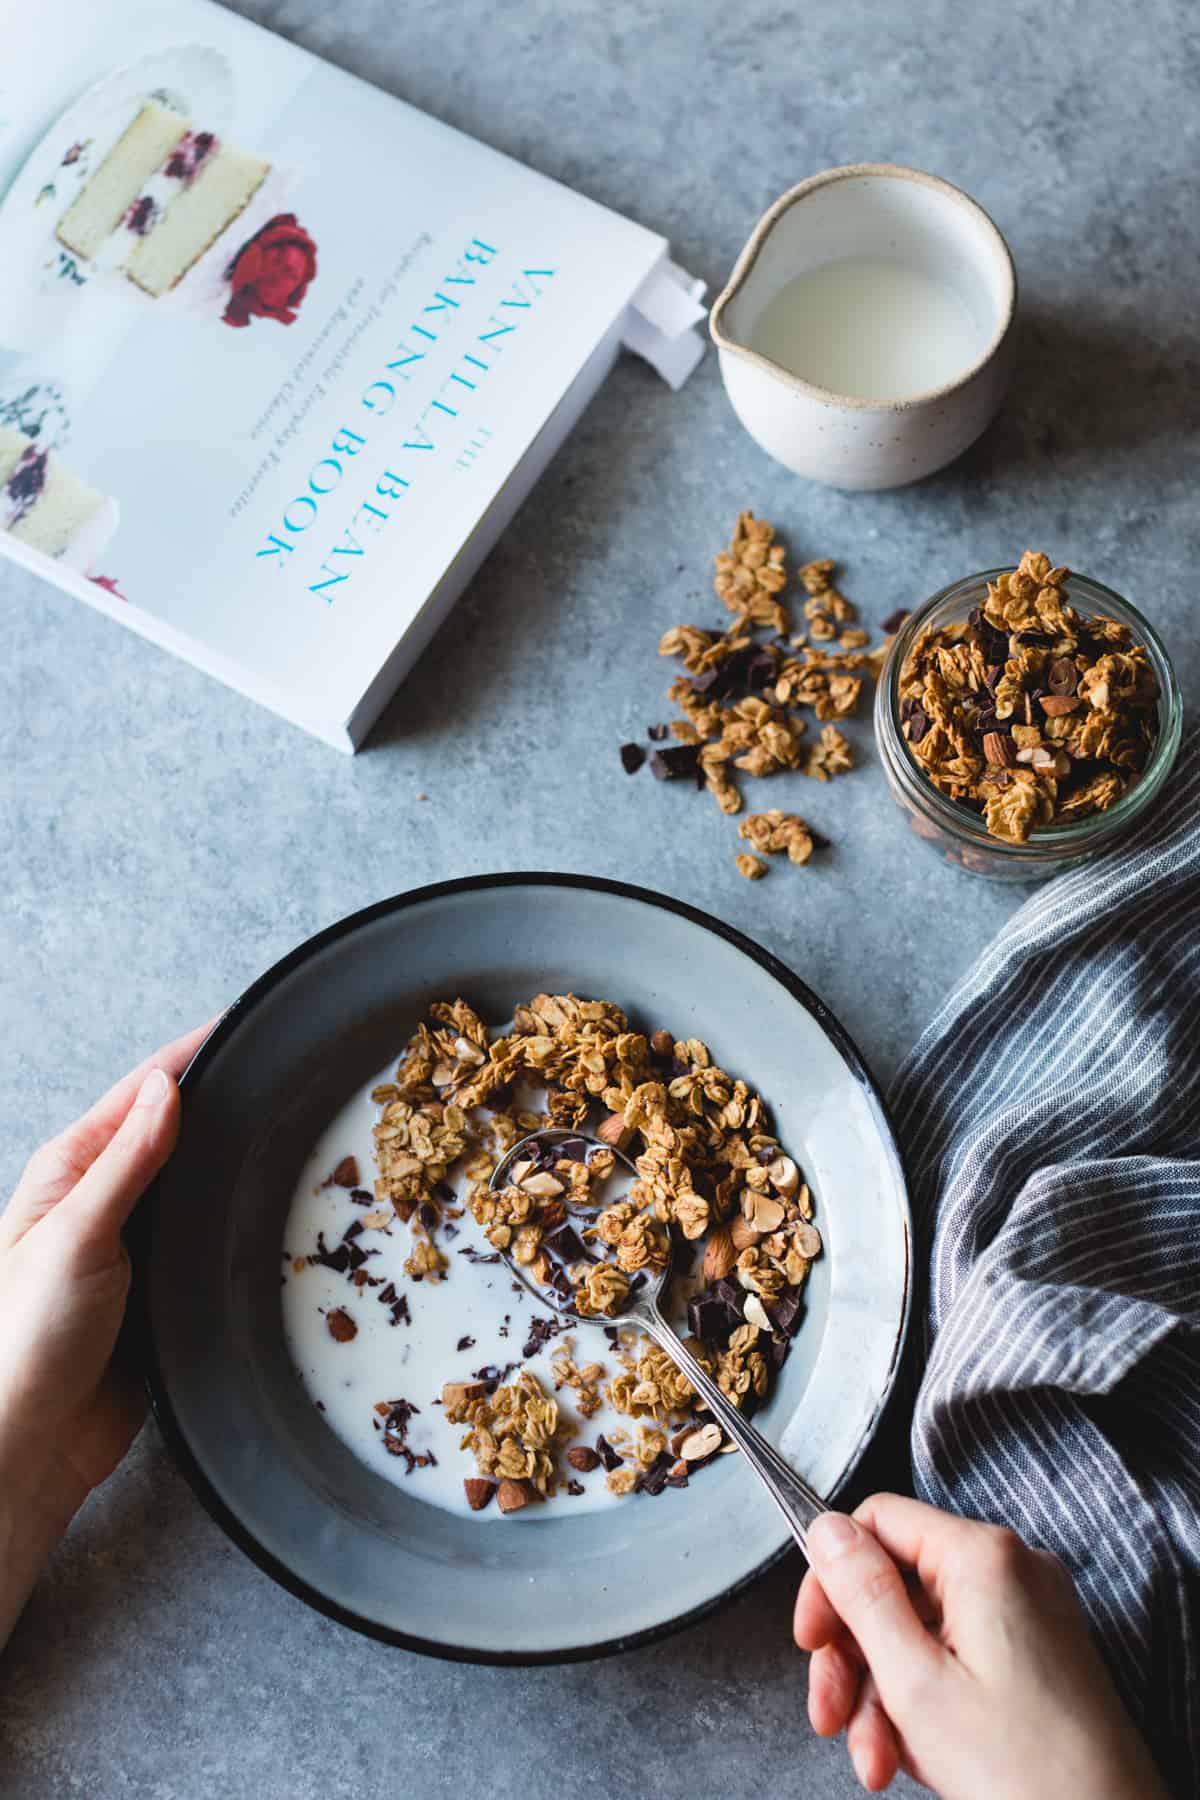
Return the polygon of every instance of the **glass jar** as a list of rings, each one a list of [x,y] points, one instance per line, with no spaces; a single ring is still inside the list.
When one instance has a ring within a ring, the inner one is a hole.
[[[1175,761],[1181,736],[1182,703],[1174,672],[1159,635],[1136,609],[1105,585],[1073,573],[1064,584],[1066,600],[1085,616],[1101,614],[1125,623],[1145,649],[1159,685],[1158,736],[1145,771],[1111,808],[1071,822],[1034,831],[1025,843],[1010,843],[989,835],[982,816],[968,805],[949,799],[928,780],[910,751],[899,722],[899,686],[901,669],[918,635],[928,627],[962,621],[987,598],[987,584],[1009,570],[993,569],[963,578],[920,605],[902,622],[877,683],[874,713],[876,741],[893,796],[908,817],[911,829],[934,846],[948,862],[994,879],[1037,881],[1059,873],[1112,847],[1152,807]]]

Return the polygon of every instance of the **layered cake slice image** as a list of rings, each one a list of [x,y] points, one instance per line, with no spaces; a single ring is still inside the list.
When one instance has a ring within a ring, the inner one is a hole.
[[[143,103],[135,118],[92,175],[57,224],[56,237],[63,246],[83,260],[93,260],[112,233],[117,230],[155,172],[163,165],[188,130],[189,120],[151,98]]]
[[[128,255],[123,266],[127,277],[145,292],[157,298],[174,287],[245,209],[270,173],[271,163],[230,146],[214,142],[196,172],[182,182]]]
[[[97,492],[68,469],[56,455],[19,432],[0,426],[0,526],[14,538],[85,573],[102,551],[120,523],[116,501]]]

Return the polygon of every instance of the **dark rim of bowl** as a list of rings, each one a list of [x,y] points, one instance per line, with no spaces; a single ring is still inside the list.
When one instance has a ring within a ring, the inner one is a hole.
[[[912,1222],[903,1160],[883,1097],[856,1044],[823,1002],[780,960],[734,928],[689,904],[644,888],[604,878],[536,871],[465,877],[417,888],[361,909],[304,941],[259,977],[226,1010],[193,1057],[179,1084],[183,1092],[200,1079],[216,1048],[227,1041],[257,1001],[314,954],[377,919],[453,894],[519,886],[577,888],[633,900],[669,911],[725,940],[768,972],[819,1024],[863,1089],[899,1178],[905,1248],[905,1283],[901,1316],[888,1370],[877,1405],[834,1488],[834,1496],[848,1483],[876,1432],[897,1377],[910,1322],[913,1296]],[[128,1234],[135,1275],[130,1317],[138,1334],[153,1414],[167,1446],[197,1499],[226,1535],[270,1578],[319,1613],[374,1640],[448,1661],[523,1667],[585,1661],[646,1647],[706,1618],[747,1590],[792,1550],[790,1537],[749,1573],[699,1605],[637,1632],[589,1645],[513,1654],[430,1640],[379,1624],[337,1604],[302,1580],[256,1538],[219,1495],[187,1443],[166,1388],[150,1321],[147,1272],[151,1248],[151,1212],[159,1189],[157,1180],[137,1208]]]

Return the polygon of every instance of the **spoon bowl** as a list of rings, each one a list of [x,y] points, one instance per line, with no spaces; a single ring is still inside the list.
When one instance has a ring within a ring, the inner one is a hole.
[[[805,1552],[808,1529],[816,1517],[829,1508],[821,1496],[804,1481],[723,1392],[665,1317],[659,1303],[672,1273],[672,1257],[668,1254],[663,1270],[650,1281],[640,1272],[632,1277],[627,1302],[612,1313],[598,1316],[580,1312],[570,1296],[574,1293],[562,1259],[547,1285],[536,1280],[527,1265],[518,1261],[509,1245],[499,1251],[509,1269],[540,1302],[576,1324],[598,1326],[621,1324],[642,1329],[668,1355],[703,1400],[707,1409],[743,1454],[783,1515],[800,1549]],[[495,1194],[512,1185],[509,1177],[516,1166],[531,1161],[539,1168],[548,1169],[547,1145],[555,1146],[555,1160],[588,1161],[594,1151],[610,1151],[616,1164],[636,1180],[637,1168],[622,1150],[586,1133],[562,1128],[546,1128],[531,1132],[514,1144],[499,1161],[488,1185]],[[569,1260],[605,1261],[589,1252],[571,1228],[583,1255]],[[598,1213],[606,1203],[598,1203],[588,1210]]]

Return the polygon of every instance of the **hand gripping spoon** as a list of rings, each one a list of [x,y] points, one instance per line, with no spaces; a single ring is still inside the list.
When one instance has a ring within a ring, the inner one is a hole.
[[[794,1471],[723,1393],[664,1318],[658,1303],[670,1274],[670,1263],[657,1278],[634,1291],[618,1315],[583,1316],[557,1288],[541,1285],[507,1248],[501,1252],[509,1269],[545,1305],[553,1306],[562,1316],[582,1325],[621,1324],[640,1328],[664,1350],[702,1398],[706,1407],[737,1446],[782,1513],[802,1552],[806,1549],[807,1530],[818,1515],[829,1510],[825,1501]],[[543,1147],[563,1143],[608,1151],[633,1178],[637,1172],[627,1155],[583,1132],[548,1127],[525,1136],[503,1155],[492,1177],[489,1188],[496,1193],[512,1185],[508,1177],[514,1166],[531,1158],[542,1167]]]

